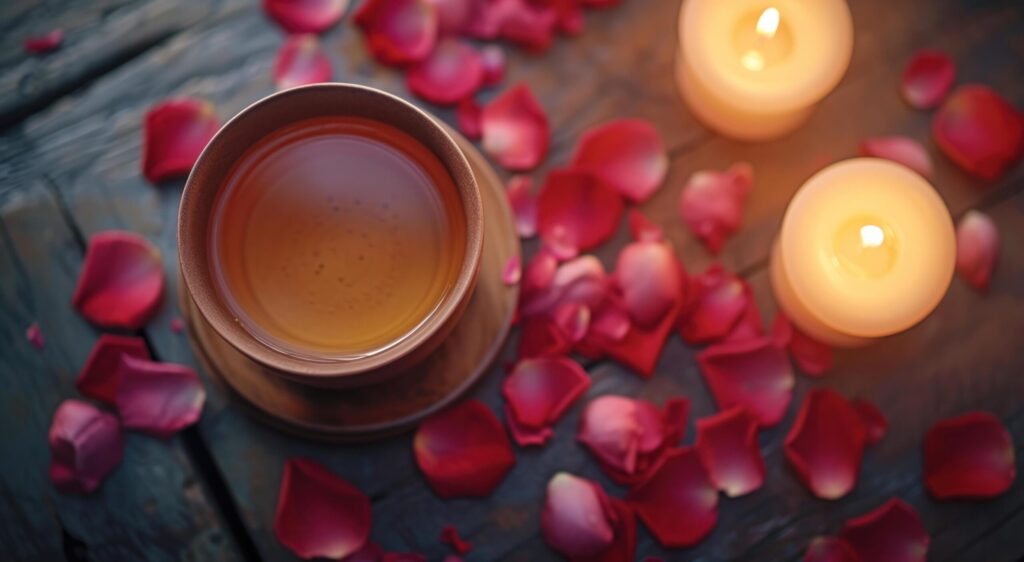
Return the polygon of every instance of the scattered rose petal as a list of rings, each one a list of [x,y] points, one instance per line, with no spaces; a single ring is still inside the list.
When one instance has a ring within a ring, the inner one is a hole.
[[[788,348],[790,355],[802,372],[810,376],[819,377],[831,369],[833,364],[833,351],[831,347],[808,336],[793,325],[783,313],[778,312],[773,325],[772,336],[777,346]]]
[[[639,242],[659,242],[663,240],[664,234],[661,227],[653,223],[636,208],[631,208],[628,214],[628,222],[632,239]]]
[[[440,539],[441,542],[450,546],[457,554],[467,554],[472,548],[472,544],[464,540],[460,535],[456,527],[451,525],[447,525],[442,528]]]
[[[691,447],[671,450],[649,478],[630,492],[628,501],[658,541],[666,548],[688,547],[697,543],[713,529],[717,521],[718,492],[712,485],[696,451]]]
[[[136,337],[102,334],[93,347],[83,367],[76,380],[76,388],[84,395],[104,402],[116,407],[119,382],[119,369],[122,355],[149,360],[150,355],[144,339]]]
[[[435,6],[424,0],[368,0],[358,8],[354,18],[356,25],[360,27],[366,39],[371,54],[381,63],[391,65],[400,65],[421,61],[428,57],[433,50],[438,36],[438,15]]]
[[[573,36],[579,35],[583,31],[584,23],[582,4],[577,0],[548,0],[547,4],[554,11],[556,18],[556,29],[568,35]]]
[[[621,339],[605,342],[602,346],[602,351],[608,356],[628,367],[645,378],[651,377],[668,337],[672,330],[682,306],[682,299],[679,299],[676,306],[663,316],[659,324],[647,329],[632,325]]]
[[[122,353],[117,374],[117,408],[125,429],[137,429],[158,437],[167,438],[182,429],[196,422],[200,417],[205,399],[205,391],[196,373],[188,366],[156,362]]]
[[[533,180],[528,176],[524,175],[515,175],[507,182],[506,193],[515,216],[517,233],[522,238],[528,238],[534,236],[537,230],[537,199],[532,193]]]
[[[606,298],[592,315],[586,335],[592,335],[599,338],[605,342],[619,342],[627,336],[631,327],[631,322],[627,313],[615,299]]]
[[[469,97],[460,101],[456,108],[456,118],[459,129],[469,140],[476,140],[480,139],[482,134],[481,125],[481,116],[482,110],[478,103],[473,98]]]
[[[882,411],[873,403],[863,399],[853,400],[852,405],[859,415],[866,431],[866,444],[872,446],[881,441],[884,437],[888,428],[888,422]]]
[[[743,280],[743,290],[745,294],[747,304],[742,313],[739,319],[726,336],[718,340],[722,343],[746,341],[748,340],[759,339],[765,335],[760,309],[754,296],[753,291],[749,283]]]
[[[701,372],[719,408],[724,410],[737,406],[746,407],[762,427],[775,425],[783,418],[790,402],[795,381],[790,363],[784,352],[765,337],[741,341],[715,344],[700,352],[697,357]]]
[[[519,359],[564,355],[571,349],[572,343],[556,322],[548,316],[531,316],[523,322],[517,351]]]
[[[367,540],[360,549],[344,558],[343,562],[381,562],[385,554],[383,550],[379,545]]]
[[[746,163],[737,163],[724,172],[712,171],[702,171],[694,173],[681,191],[679,210],[682,219],[690,229],[716,255],[724,244],[726,239],[741,227],[743,207],[752,185],[753,175],[751,166]]]
[[[902,77],[901,92],[908,104],[917,109],[929,109],[938,106],[952,87],[955,77],[955,67],[951,58],[943,52],[934,50],[921,50],[914,55],[904,69]]]
[[[220,127],[212,104],[204,100],[193,98],[176,98],[163,101],[147,111],[144,118],[142,150],[142,168],[144,176],[153,183],[188,174],[203,150]]]
[[[160,254],[156,247],[139,235],[123,231],[102,231],[90,237],[84,260],[72,299],[73,306],[87,319],[100,326],[138,329],[156,313],[160,305],[163,291],[163,269]]]
[[[330,59],[321,47],[316,35],[308,34],[290,36],[281,47],[275,59],[273,69],[273,78],[276,85],[280,90],[304,85],[330,81],[332,73],[332,67]]]
[[[116,416],[103,412],[87,402],[69,399],[62,402],[56,411],[48,435],[49,446],[52,454],[49,475],[55,487],[65,493],[88,493],[97,489],[105,477],[120,464],[123,454],[123,445],[120,426]]]
[[[483,108],[480,119],[484,150],[502,166],[511,171],[527,171],[537,166],[546,156],[550,140],[550,132],[548,120],[544,110],[525,83],[520,83],[495,98]]]
[[[679,317],[679,331],[684,340],[691,344],[700,344],[722,339],[731,332],[751,304],[746,284],[742,279],[727,271],[717,262],[701,274],[692,278],[688,286],[689,310]]]
[[[819,536],[812,539],[808,545],[803,562],[861,562],[851,547],[844,540],[834,537]]]
[[[784,447],[786,458],[804,483],[817,497],[824,499],[837,499],[846,495],[856,485],[866,440],[866,429],[857,411],[843,396],[830,389],[814,389],[805,398],[797,418],[786,437]]]
[[[590,129],[582,134],[572,159],[572,167],[589,171],[600,177],[609,185],[632,202],[646,201],[657,189],[663,181],[668,169],[668,158],[660,136],[651,123],[637,119],[619,119]]]
[[[181,318],[175,317],[170,320],[169,324],[170,330],[174,333],[179,334],[184,332],[184,323]]]
[[[552,42],[557,21],[557,16],[553,11],[542,6],[537,6],[526,0],[507,0],[498,3],[506,5],[498,32],[501,37],[534,53],[542,52],[548,49]]]
[[[306,559],[317,557],[340,559],[354,554],[365,555],[364,547],[368,542],[372,519],[370,500],[366,495],[319,463],[306,459],[293,458],[286,462],[280,488],[273,527],[273,531],[278,540],[298,556]]]
[[[487,45],[481,48],[480,53],[484,73],[483,78],[483,84],[486,86],[493,86],[501,83],[504,77],[506,65],[506,58],[504,50],[500,47],[495,45]]]
[[[632,512],[624,502],[607,496],[599,484],[564,472],[559,472],[549,481],[544,505],[541,515],[541,529],[544,539],[550,546],[573,562],[619,562],[633,559],[635,548],[635,521]]]
[[[598,177],[588,173],[574,170],[557,170],[549,173],[538,197],[538,230],[544,241],[567,246],[577,251],[583,251],[594,247],[609,239],[616,232],[623,209],[622,198]]]
[[[263,0],[263,6],[266,13],[272,18],[286,31],[290,33],[320,33],[335,25],[342,17],[348,7],[348,0]]]
[[[552,317],[556,325],[570,343],[575,344],[584,338],[589,329],[591,313],[589,308],[584,304],[577,302],[567,302],[557,307]]]
[[[1016,476],[1014,445],[1012,437],[1000,420],[990,413],[978,411],[943,420],[935,424],[926,434],[924,448],[924,475],[926,487],[933,496],[939,499],[972,498],[988,498],[998,496],[1010,488]]]
[[[1000,247],[1000,240],[998,231],[992,219],[985,213],[974,210],[968,210],[958,223],[956,232],[957,248],[956,270],[968,284],[984,294],[988,291],[992,273],[995,267]]]
[[[548,291],[553,283],[559,265],[557,259],[551,254],[542,249],[533,256],[527,265],[523,275],[522,286],[522,294],[528,297],[537,295]],[[601,272],[602,280],[604,276],[603,267],[597,262]]]
[[[991,88],[979,85],[965,85],[956,89],[933,117],[932,134],[940,149],[955,163],[969,173],[986,180],[996,180],[1003,176],[1020,158],[1024,150],[1024,117],[1006,100]]]
[[[426,0],[429,4],[433,5],[437,12],[438,18],[439,32],[443,34],[457,34],[464,29],[473,13],[477,0]]]
[[[517,253],[509,258],[503,268],[502,279],[505,284],[510,286],[515,285],[520,281],[522,272],[521,263],[521,258]]]
[[[590,378],[576,362],[563,356],[520,360],[503,382],[502,392],[506,402],[507,419],[514,438],[522,446],[543,444],[553,433],[550,428],[565,412],[590,386]]]
[[[443,499],[459,497],[483,497],[489,495],[516,463],[511,445],[499,420],[487,406],[478,400],[469,400],[426,419],[417,430],[414,439],[414,450],[417,463],[434,492]]]
[[[440,105],[454,105],[464,99],[473,95],[482,85],[484,77],[484,70],[481,56],[471,44],[459,39],[447,38],[438,41],[432,53],[425,59],[410,68],[406,76],[409,90],[424,100]]]
[[[32,54],[45,54],[56,50],[61,46],[64,36],[63,30],[59,29],[54,29],[44,35],[29,37],[24,40],[23,46],[25,51]]]
[[[697,436],[695,448],[714,486],[730,497],[738,497],[759,489],[764,482],[766,471],[764,460],[761,454],[757,436],[759,428],[756,421],[743,407],[735,407],[712,416],[696,420]]]
[[[852,548],[860,561],[881,562],[922,562],[926,560],[930,542],[930,537],[915,510],[901,500],[893,498],[873,511],[860,517],[846,521],[839,536]]]
[[[45,346],[45,338],[39,326],[38,322],[33,322],[26,330],[26,338],[33,347],[40,350]]]
[[[863,156],[882,158],[896,162],[910,168],[926,178],[930,178],[933,173],[933,167],[931,159],[926,149],[917,141],[908,137],[900,136],[892,136],[888,137],[877,137],[864,139],[859,146],[859,153]]]
[[[559,307],[572,303],[582,304],[592,309],[600,305],[608,293],[607,286],[607,276],[600,261],[592,255],[584,255],[558,265],[553,255],[543,249],[531,261],[524,274],[520,311],[524,316],[553,315]]]
[[[657,325],[684,297],[686,275],[681,264],[669,244],[664,242],[633,242],[622,249],[618,257],[613,279],[621,292],[624,306],[635,326],[641,329],[648,329]]]

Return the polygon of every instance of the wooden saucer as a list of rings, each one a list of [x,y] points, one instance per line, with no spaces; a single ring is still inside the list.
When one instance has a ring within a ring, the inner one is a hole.
[[[384,382],[361,388],[333,389],[307,386],[288,379],[246,357],[217,334],[198,311],[183,285],[179,282],[179,293],[192,347],[206,371],[212,373],[268,422],[304,437],[332,441],[363,441],[391,435],[410,429],[422,419],[450,404],[472,387],[494,360],[508,335],[518,296],[518,286],[506,286],[502,280],[502,270],[509,259],[520,252],[514,221],[501,181],[489,164],[474,146],[457,132],[449,130],[467,158],[477,179],[483,205],[484,243],[477,286],[459,323],[441,346],[425,360],[411,369]]]

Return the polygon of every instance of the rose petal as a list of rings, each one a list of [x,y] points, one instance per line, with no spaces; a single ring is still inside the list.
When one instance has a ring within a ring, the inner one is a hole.
[[[541,251],[531,262],[526,271],[523,284],[523,298],[520,309],[524,316],[543,314],[553,314],[557,307],[566,303],[580,303],[593,309],[602,303],[607,293],[607,277],[602,264],[598,259],[590,255],[584,255],[566,262],[551,270],[554,257],[545,251]]]
[[[515,215],[517,232],[520,237],[527,238],[534,236],[537,230],[537,198],[532,194],[533,180],[527,175],[514,175],[508,182],[506,186],[506,193],[510,204]]]
[[[857,411],[843,396],[829,389],[814,389],[805,398],[797,418],[786,437],[784,447],[786,457],[800,478],[815,496],[824,499],[837,499],[846,495],[856,485],[866,440],[866,429]]]
[[[661,242],[664,238],[663,228],[653,223],[636,208],[631,208],[628,214],[628,222],[632,239],[639,242]]]
[[[619,119],[590,129],[581,135],[572,159],[572,167],[589,171],[600,177],[609,185],[632,202],[646,201],[657,189],[663,181],[668,169],[668,158],[660,136],[652,124],[644,120],[634,119]]]
[[[139,329],[156,313],[160,306],[163,292],[163,267],[158,249],[141,236],[126,231],[105,231],[95,234],[90,238],[83,263],[72,299],[73,306],[87,319],[100,326]]]
[[[184,321],[180,318],[176,317],[171,319],[169,323],[170,330],[175,333],[179,334],[184,332]]]
[[[930,538],[915,510],[900,499],[893,498],[873,511],[860,517],[846,521],[839,536],[848,543],[861,561],[880,562],[922,562],[926,561]]]
[[[472,544],[462,539],[456,527],[449,525],[445,525],[442,529],[439,539],[441,543],[449,545],[457,554],[465,554],[472,550]]]
[[[566,337],[568,341],[574,344],[582,340],[585,336],[589,329],[590,319],[591,315],[589,307],[584,304],[577,302],[567,302],[557,307],[553,315],[553,319],[556,325]]]
[[[716,344],[700,352],[697,357],[701,372],[719,408],[724,410],[737,406],[745,406],[761,426],[771,426],[781,421],[791,400],[795,381],[790,363],[784,352],[766,338],[757,338],[748,340]]]
[[[912,57],[903,71],[901,87],[902,95],[909,105],[917,109],[928,109],[938,106],[949,91],[955,81],[955,67],[951,58],[941,51],[929,50],[920,50]]]
[[[521,446],[544,444],[551,432],[541,438],[535,431],[551,427],[565,412],[590,386],[590,378],[576,362],[563,356],[521,360],[504,381],[502,390],[510,415],[507,420],[512,428],[513,436]],[[517,427],[533,430],[533,438],[525,440],[515,431]]]
[[[859,415],[866,431],[866,445],[872,446],[883,440],[888,428],[888,423],[886,418],[882,411],[873,403],[863,399],[853,400],[852,404]]]
[[[943,420],[935,424],[926,434],[924,448],[924,475],[926,487],[933,496],[939,499],[970,498],[988,498],[998,496],[1010,488],[1016,476],[1014,445],[1011,435],[999,419],[989,413],[978,411]]]
[[[280,488],[273,526],[274,534],[281,543],[301,558],[321,557],[338,559],[359,553],[368,542],[372,519],[370,500],[365,494],[318,463],[311,460],[294,458],[286,461]]]
[[[389,552],[383,554],[381,558],[381,562],[428,562],[425,556],[419,553],[399,552]]]
[[[527,171],[537,166],[546,156],[550,140],[550,131],[547,117],[541,106],[525,83],[520,83],[495,98],[482,109],[481,118],[481,127],[484,150],[502,166],[512,171]]]
[[[272,18],[286,31],[290,33],[320,33],[335,25],[342,17],[348,7],[348,0],[263,0],[264,11]]]
[[[116,405],[125,429],[136,429],[161,438],[167,438],[182,429],[196,422],[200,417],[205,400],[205,391],[195,372],[188,366],[156,362],[122,353],[117,373],[117,390]]]
[[[52,456],[49,471],[50,478],[56,488],[65,493],[89,493],[98,488],[104,478],[120,464],[123,454],[123,445],[120,425],[116,416],[101,411],[87,402],[69,399],[61,403],[55,413],[48,435],[48,440]]]
[[[686,275],[681,264],[669,244],[664,242],[633,242],[622,249],[618,257],[613,278],[623,297],[623,303],[635,326],[640,329],[649,329],[659,324],[668,312],[684,299],[684,290],[686,282]]]
[[[426,0],[429,4],[433,5],[438,15],[439,32],[442,34],[457,34],[464,29],[473,13],[478,0]]]
[[[410,68],[406,76],[409,90],[424,100],[440,105],[453,105],[472,95],[481,87],[484,77],[484,70],[481,56],[471,44],[456,38],[447,38],[439,40],[430,56]]]
[[[884,158],[901,164],[910,168],[926,178],[930,178],[933,173],[933,167],[931,159],[927,151],[921,143],[908,137],[900,136],[892,136],[888,137],[877,137],[864,139],[859,146],[859,152],[861,156]]]
[[[831,347],[808,336],[794,326],[783,313],[779,312],[776,316],[772,331],[774,340],[778,346],[787,348],[790,355],[802,372],[810,376],[819,377],[831,369],[833,364],[833,351]]]
[[[545,540],[551,547],[571,560],[586,559],[599,556],[611,548],[616,539],[616,513],[611,508],[609,499],[597,483],[563,472],[554,474],[547,486],[545,502],[541,515],[541,531]]]
[[[384,551],[379,545],[367,540],[360,549],[344,558],[343,562],[380,562],[385,555]]]
[[[426,59],[433,51],[438,35],[439,22],[436,8],[425,0],[366,0],[355,13],[354,20],[363,32],[368,47],[373,57],[383,64],[396,65],[416,62]]]
[[[622,199],[616,192],[596,176],[575,170],[557,170],[549,173],[538,197],[538,230],[544,241],[569,246],[577,251],[584,251],[594,247],[609,239],[617,229],[623,209]]]
[[[523,323],[517,350],[519,359],[565,355],[571,348],[573,344],[552,318],[545,316],[533,316],[527,318]]]
[[[26,338],[33,347],[41,350],[45,345],[45,339],[37,321],[33,322],[26,330]]]
[[[750,304],[749,294],[745,281],[724,269],[721,265],[716,263],[701,274],[691,278],[688,288],[688,310],[680,315],[678,327],[681,337],[690,344],[701,344],[721,339],[730,333],[739,321]]]
[[[535,296],[548,291],[553,283],[559,265],[557,259],[551,254],[541,249],[529,262],[523,275],[521,295],[528,297]],[[601,277],[604,277],[603,267],[598,261],[597,265],[601,268]]]
[[[607,343],[619,342],[628,335],[631,327],[631,322],[627,313],[618,302],[612,299],[607,299],[597,308],[597,312],[593,314],[588,329],[587,335],[592,335],[600,338]]]
[[[506,66],[506,58],[504,50],[500,47],[495,45],[487,45],[481,48],[480,53],[484,74],[482,83],[486,86],[493,86],[501,83],[504,78]]]
[[[515,464],[515,460],[510,443],[500,422],[491,410],[479,400],[469,400],[426,419],[417,430],[414,439],[414,450],[417,463],[434,492],[443,499],[459,497],[485,497],[493,491]]]
[[[144,118],[142,150],[142,168],[144,176],[153,183],[188,174],[206,145],[219,129],[219,123],[212,104],[204,100],[192,98],[177,98],[167,100],[154,106],[147,111]]]
[[[970,209],[961,219],[958,224],[956,233],[957,247],[956,269],[962,278],[975,289],[983,293],[987,293],[1000,248],[1000,240],[998,230],[991,218],[986,213]]]
[[[59,48],[63,40],[64,34],[62,29],[54,29],[44,35],[29,37],[24,40],[23,46],[25,51],[32,54],[42,54],[52,52]]]
[[[316,35],[308,34],[290,36],[280,48],[275,59],[273,69],[273,78],[276,85],[280,90],[304,85],[330,81],[332,73],[332,67],[330,59],[321,47]]]
[[[535,5],[526,0],[509,0],[502,3],[506,5],[499,29],[499,33],[501,37],[528,50],[533,53],[539,53],[548,49],[552,42],[557,21],[557,16],[554,11],[543,6]]]
[[[742,221],[743,207],[752,185],[753,175],[751,166],[746,163],[737,163],[724,172],[712,171],[700,171],[692,175],[681,191],[679,206],[679,212],[684,222],[697,237],[714,253],[718,253],[727,238],[739,229]]]
[[[743,407],[735,407],[712,416],[696,420],[697,434],[695,448],[714,486],[730,497],[738,497],[759,489],[764,482],[766,471],[765,464],[758,443],[758,428],[756,420]]]
[[[568,35],[573,36],[579,35],[584,30],[584,22],[582,4],[577,0],[547,0],[547,4],[554,11],[556,18],[556,29]]]
[[[645,378],[651,378],[664,346],[675,324],[678,314],[682,307],[682,298],[675,306],[666,314],[662,318],[659,324],[647,329],[632,325],[624,336],[619,340],[606,342],[602,345],[602,349],[605,354],[626,366]]]
[[[956,89],[933,117],[932,134],[939,148],[956,164],[969,173],[986,180],[995,180],[1003,176],[1021,157],[1024,152],[1024,117],[1007,101],[992,89],[979,85],[965,85]]]
[[[510,286],[515,285],[520,281],[522,272],[521,263],[521,257],[516,253],[507,260],[502,272],[502,279],[505,284]]]
[[[712,485],[694,447],[671,450],[649,478],[630,492],[628,501],[658,541],[666,548],[688,547],[697,543],[710,533],[717,521],[718,493]]]
[[[146,343],[142,338],[107,334],[102,334],[93,347],[83,367],[76,380],[76,387],[80,393],[116,407],[119,382],[119,369],[122,355],[149,360],[150,356]]]
[[[459,102],[456,108],[456,118],[459,129],[469,140],[476,140],[480,139],[482,134],[481,127],[481,116],[482,110],[478,103],[472,98],[465,98]]]
[[[808,546],[803,562],[861,562],[851,547],[844,540],[834,537],[817,536],[811,540]]]

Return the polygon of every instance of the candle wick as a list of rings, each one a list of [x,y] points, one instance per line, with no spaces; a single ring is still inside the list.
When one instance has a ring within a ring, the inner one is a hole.
[[[881,246],[885,240],[885,234],[882,228],[875,225],[865,225],[860,228],[861,245],[865,248],[872,248]]]

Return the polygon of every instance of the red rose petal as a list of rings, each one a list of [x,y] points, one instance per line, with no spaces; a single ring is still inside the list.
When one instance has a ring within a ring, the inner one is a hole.
[[[522,175],[514,175],[508,182],[506,186],[506,193],[510,204],[515,215],[517,232],[520,237],[527,238],[534,236],[537,230],[537,199],[532,193],[533,180],[528,176]]]
[[[745,406],[762,426],[771,426],[781,421],[791,400],[795,381],[790,363],[784,352],[765,337],[741,341],[716,344],[700,352],[697,357],[701,372],[720,409],[728,409],[737,406]]]
[[[520,281],[522,272],[520,256],[517,254],[510,257],[503,268],[502,275],[503,282],[507,285],[515,285]]]
[[[930,537],[915,510],[900,499],[891,499],[876,510],[857,518],[846,521],[839,536],[852,548],[859,560],[867,562],[922,562],[926,560],[930,542]]]
[[[736,407],[697,421],[697,436],[695,448],[714,486],[730,497],[738,497],[759,489],[764,482],[766,471],[765,465],[758,442],[758,428],[756,420],[742,407]]]
[[[557,259],[551,254],[541,249],[528,263],[522,279],[522,294],[528,297],[537,295],[547,291],[552,285],[559,266]],[[597,265],[601,268],[600,273],[603,280],[604,275],[603,268],[598,261]]]
[[[205,391],[195,372],[188,366],[156,362],[122,353],[117,375],[117,406],[124,428],[137,429],[158,437],[167,438],[182,429],[196,422],[200,417],[205,399]]]
[[[663,229],[659,226],[653,223],[636,208],[631,208],[628,214],[628,222],[632,239],[639,242],[659,242],[663,240],[664,236]]]
[[[192,98],[178,98],[164,101],[147,110],[144,119],[142,151],[142,168],[144,176],[153,183],[188,174],[206,145],[219,129],[219,123],[212,104],[204,100]]]
[[[381,562],[428,562],[425,556],[419,553],[397,552],[390,552],[388,553],[384,553],[381,558]]]
[[[338,22],[346,11],[348,4],[348,0],[263,0],[263,6],[266,13],[272,18],[286,31],[290,33],[320,33],[327,30]]]
[[[776,316],[773,326],[773,338],[778,346],[786,347],[799,368],[807,375],[816,377],[821,376],[831,369],[833,364],[833,351],[831,347],[808,336],[794,326],[783,313],[779,312]]]
[[[1024,152],[1024,116],[993,89],[979,85],[965,85],[956,89],[933,117],[932,134],[940,149],[955,163],[969,173],[986,180],[996,180],[1005,174],[1021,157]]]
[[[619,119],[590,129],[581,136],[572,159],[572,168],[590,171],[599,176],[609,185],[632,202],[646,201],[657,189],[663,181],[668,169],[668,158],[660,136],[652,124],[646,121],[637,119]]]
[[[811,540],[808,546],[803,562],[861,562],[854,551],[844,540],[834,537],[830,537],[818,536]]]
[[[675,306],[661,319],[660,323],[650,328],[644,329],[638,326],[630,326],[626,334],[619,340],[604,343],[602,347],[605,354],[633,370],[645,378],[651,377],[668,337],[672,330],[679,312],[682,307],[682,298]]]
[[[433,5],[437,12],[438,18],[439,32],[443,34],[457,34],[464,29],[473,13],[478,0],[426,0],[429,4]]]
[[[59,29],[54,29],[44,35],[29,37],[24,40],[23,46],[25,51],[32,54],[42,54],[51,52],[59,48],[62,43],[64,35],[63,30]]]
[[[548,120],[541,106],[525,83],[520,83],[495,98],[482,109],[481,118],[481,127],[484,150],[502,166],[512,171],[527,171],[537,166],[546,156],[550,141],[550,132]]]
[[[367,540],[360,549],[344,558],[343,562],[380,562],[385,555],[380,546]]]
[[[484,70],[481,56],[471,44],[456,38],[446,38],[438,42],[430,56],[410,68],[406,76],[409,90],[424,100],[440,105],[453,105],[474,94],[482,85],[484,77]]]
[[[1000,246],[1000,240],[998,231],[992,219],[985,213],[974,210],[969,210],[958,223],[956,232],[957,246],[956,270],[968,284],[984,294],[988,291],[991,277],[998,257]]]
[[[554,11],[556,18],[556,28],[560,31],[571,36],[579,35],[584,30],[584,22],[582,4],[577,0],[547,0],[547,4]]]
[[[552,426],[565,412],[590,386],[590,378],[575,361],[562,357],[522,359],[503,382],[502,390],[510,415],[508,420],[513,429],[513,435],[521,446],[543,444],[551,432],[543,437],[536,436],[525,443],[515,431],[516,426],[530,430],[534,435],[538,431]]]
[[[555,324],[570,343],[574,344],[582,340],[589,330],[591,313],[589,308],[584,304],[577,302],[566,302],[556,308],[552,317]]]
[[[866,429],[857,411],[843,396],[829,389],[814,389],[805,398],[797,418],[786,437],[784,447],[786,457],[800,478],[816,497],[824,499],[837,499],[846,495],[856,485],[866,440]]]
[[[924,446],[924,474],[926,487],[933,496],[939,499],[970,498],[990,498],[1002,494],[1012,485],[1016,474],[1013,438],[999,419],[987,412],[971,412],[963,415],[943,420],[935,424],[927,433]]]
[[[280,48],[275,59],[273,69],[273,78],[276,85],[280,90],[304,85],[330,81],[332,73],[332,67],[330,59],[321,47],[316,35],[304,34],[290,36]]]
[[[540,6],[535,5],[526,0],[508,0],[503,3],[507,6],[503,11],[499,32],[501,37],[534,53],[538,53],[547,50],[552,42],[557,21],[557,16],[553,10]]]
[[[366,495],[322,465],[311,460],[293,458],[286,462],[280,487],[273,528],[274,534],[281,543],[301,558],[321,557],[339,559],[356,554],[366,557],[364,547],[368,542],[372,519],[370,500]]]
[[[437,9],[425,0],[366,0],[355,13],[354,20],[363,33],[370,51],[374,58],[383,64],[396,65],[416,62],[426,59],[434,49],[438,34],[439,23]]]
[[[641,329],[648,329],[657,325],[684,297],[684,289],[686,281],[685,271],[669,244],[662,242],[632,242],[619,253],[613,278],[622,295],[623,303],[635,326]]]
[[[691,447],[670,451],[650,478],[632,490],[629,495],[629,501],[641,519],[660,543],[667,548],[687,547],[696,544],[712,531],[717,521],[718,493],[712,485],[696,451]]]
[[[552,477],[547,486],[545,502],[541,515],[541,531],[545,540],[551,547],[571,560],[597,559],[611,548],[616,538],[617,512],[612,509],[610,500],[597,483],[560,471]]]
[[[701,171],[693,174],[680,193],[679,211],[683,220],[693,233],[714,253],[718,253],[727,238],[738,230],[742,224],[743,207],[752,185],[753,177],[752,169],[748,163],[737,163],[724,172],[712,171]]]
[[[33,322],[26,330],[26,338],[33,347],[41,350],[45,345],[45,339],[37,321]]]
[[[519,359],[564,355],[571,349],[572,343],[567,336],[553,319],[547,316],[533,316],[526,319],[523,324],[517,349]]]
[[[746,341],[763,337],[765,334],[759,307],[753,293],[751,286],[745,281],[743,281],[743,290],[745,294],[747,305],[743,311],[739,319],[726,336],[718,340],[722,343]]]
[[[462,539],[456,527],[451,525],[447,525],[442,528],[439,540],[444,544],[449,545],[457,554],[465,554],[472,550],[472,544]]]
[[[549,273],[553,258],[549,253],[543,251],[534,258],[528,267],[523,284],[524,297],[520,309],[525,316],[540,314],[553,314],[557,307],[566,303],[575,302],[594,308],[601,304],[607,293],[607,277],[601,262],[592,255],[584,255],[558,265],[550,275],[550,280],[544,279]],[[547,281],[546,285],[540,285],[539,281]]]
[[[478,103],[472,98],[467,98],[460,101],[456,108],[456,119],[459,130],[470,140],[476,140],[480,139],[482,134],[481,125],[481,116],[482,110]]]
[[[690,344],[700,344],[722,339],[730,333],[744,314],[751,302],[745,281],[724,269],[721,265],[716,263],[701,274],[692,278],[688,286],[689,308],[687,312],[680,315],[678,327],[681,337]]]
[[[122,231],[105,231],[93,235],[90,239],[72,300],[73,305],[86,319],[100,326],[138,329],[156,313],[160,305],[163,292],[163,267],[158,249],[140,235]]]
[[[52,455],[49,471],[50,478],[56,488],[64,493],[89,493],[98,488],[104,478],[120,464],[124,452],[120,425],[116,416],[101,411],[89,403],[69,398],[61,403],[55,413],[48,435],[48,440]]]
[[[141,359],[150,359],[150,354],[143,338],[106,334],[102,334],[93,347],[83,367],[76,380],[76,387],[81,394],[116,406],[119,381],[118,375],[122,354]]]
[[[583,338],[594,340],[587,343],[603,348],[597,351],[597,355],[604,355],[603,349],[605,345],[621,341],[630,332],[631,322],[628,315],[617,300],[612,298],[607,298],[592,312],[587,332]]]
[[[622,198],[598,177],[587,173],[574,170],[558,170],[549,173],[538,197],[538,231],[544,240],[566,245],[578,251],[588,250],[609,239],[616,232],[623,209]]]
[[[872,446],[881,441],[884,437],[888,428],[888,422],[883,412],[874,404],[866,400],[861,399],[854,400],[852,404],[859,415],[866,431],[866,444]]]
[[[499,420],[487,406],[478,400],[469,400],[428,418],[417,429],[414,440],[414,450],[417,463],[434,492],[443,499],[459,497],[485,497],[493,491],[515,464],[515,460],[510,443]]]
[[[892,136],[888,137],[880,137],[868,138],[862,141],[859,146],[859,153],[863,156],[882,158],[899,163],[910,168],[926,178],[930,178],[933,173],[933,167],[931,159],[926,149],[916,140],[902,136]]]
[[[903,71],[901,87],[902,95],[909,105],[917,109],[928,109],[938,106],[949,91],[955,81],[955,67],[951,58],[941,51],[929,50],[921,50],[912,57]]]
[[[501,83],[504,78],[506,63],[506,58],[504,50],[500,47],[495,45],[486,45],[480,49],[480,54],[484,72],[483,83],[486,86],[492,86]]]

